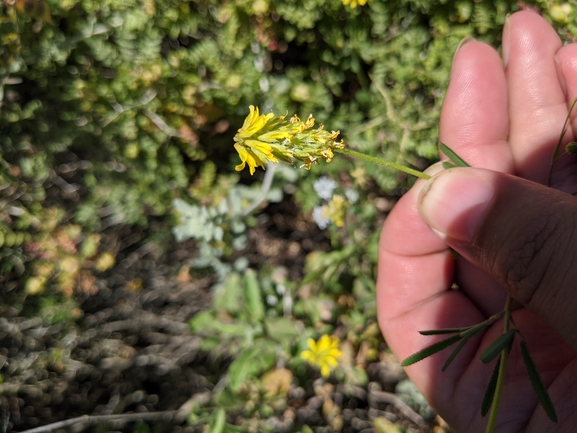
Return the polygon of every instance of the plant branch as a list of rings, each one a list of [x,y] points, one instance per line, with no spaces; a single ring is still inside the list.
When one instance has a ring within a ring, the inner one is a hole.
[[[262,202],[266,200],[267,193],[268,193],[272,185],[273,180],[276,166],[273,164],[268,164],[263,180],[260,194],[251,202],[247,208],[243,209],[242,213],[243,217],[248,215],[259,206]]]
[[[549,172],[547,185],[551,186],[553,167],[555,163],[564,153],[560,154],[559,153],[562,143],[564,137],[567,131],[567,125],[571,117],[571,114],[577,102],[577,98],[575,98],[572,103],[570,107],[557,143],[552,154],[550,168]]]
[[[510,350],[510,346],[506,346],[503,350],[500,357],[498,374],[492,406],[486,430],[486,433],[491,433],[494,431],[496,423],[500,401],[504,385],[506,364]],[[512,300],[511,296],[508,295],[504,309],[504,328],[503,332],[506,333],[509,329],[511,322],[511,311],[510,309]]]
[[[146,105],[154,99],[158,94],[154,91],[147,91],[143,96],[134,103],[129,105],[123,106],[115,102],[113,105],[114,112],[110,113],[103,118],[101,122],[101,127],[105,127],[116,119],[120,114],[138,107]]]
[[[124,423],[128,422],[143,421],[150,421],[162,419],[166,421],[170,421],[173,420],[178,411],[166,411],[141,413],[106,415],[85,415],[70,419],[23,431],[20,433],[40,433],[49,432],[61,428],[72,426],[78,424],[88,425],[115,421],[119,421]]]
[[[371,156],[355,151],[348,149],[342,149],[334,148],[333,150],[336,152],[360,159],[380,165],[395,169],[402,172],[421,178],[426,179],[430,179],[431,176],[417,170],[395,163],[379,158]]]

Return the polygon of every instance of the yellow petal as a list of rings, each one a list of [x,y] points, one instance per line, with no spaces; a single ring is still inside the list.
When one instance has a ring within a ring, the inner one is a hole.
[[[330,337],[327,335],[323,335],[319,340],[318,345],[319,343],[319,346],[325,347],[329,345],[330,345]]]
[[[265,142],[260,141],[251,139],[249,139],[245,141],[246,145],[263,153],[267,155],[272,153],[272,148],[270,144]]]
[[[333,348],[328,351],[327,356],[336,358],[340,358],[342,353],[341,352],[339,349]]]
[[[303,351],[300,356],[301,356],[302,359],[307,361],[311,360],[314,356],[313,356],[312,352],[307,350],[308,351]]]
[[[259,116],[259,110],[257,106],[256,109],[253,105],[249,105],[249,114],[246,118],[240,130],[244,130],[250,127]]]
[[[308,339],[307,340],[307,344],[311,352],[316,352],[317,350],[317,345],[314,339],[310,338]]]
[[[325,360],[327,365],[334,368],[338,366],[338,362],[335,358],[331,357],[327,357]]]
[[[270,113],[266,115],[259,115],[259,109],[251,105],[249,108],[249,114],[245,120],[242,127],[238,131],[237,136],[242,139],[250,137],[263,128],[270,119],[274,117],[274,113]]]

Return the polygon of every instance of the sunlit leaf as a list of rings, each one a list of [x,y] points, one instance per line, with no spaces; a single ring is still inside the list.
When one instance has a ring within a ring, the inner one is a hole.
[[[34,18],[39,18],[48,23],[53,24],[51,16],[50,8],[48,4],[45,0],[15,0],[14,5],[19,12],[26,14]]]
[[[243,288],[240,274],[236,272],[231,272],[227,277],[224,282],[214,287],[213,304],[216,311],[225,311],[229,314],[236,316],[240,311],[244,310],[243,293]]]
[[[215,322],[213,314],[209,311],[203,311],[198,313],[188,322],[192,332],[200,332],[208,330],[214,330],[213,323]]]
[[[224,430],[226,418],[226,413],[224,408],[220,407],[213,412],[213,416],[211,416],[212,419],[209,425],[208,433],[222,433]]]
[[[557,415],[554,406],[545,386],[539,374],[535,364],[529,352],[529,350],[524,340],[522,340],[520,345],[523,358],[531,383],[536,394],[541,404],[547,415],[552,421],[557,422]]]
[[[273,366],[277,359],[277,355],[275,347],[264,341],[260,341],[260,343],[249,349],[247,349],[240,353],[230,366],[228,372],[229,385],[234,392],[238,392],[243,382],[249,379],[256,377]]]
[[[494,368],[490,379],[487,386],[484,396],[481,407],[481,415],[484,417],[488,412],[493,402],[496,387],[498,376],[500,361],[500,357]]]
[[[489,363],[502,352],[502,350],[509,346],[512,342],[514,338],[516,331],[515,329],[509,329],[508,331],[502,334],[496,339],[491,344],[490,346],[486,348],[481,355],[480,358],[483,363]]]
[[[441,142],[440,147],[441,151],[457,166],[462,167],[470,167],[470,165],[459,156],[451,149],[446,145],[442,143]]]
[[[405,367],[411,365],[424,359],[450,346],[458,341],[462,338],[460,335],[454,335],[429,346],[422,350],[417,352],[409,357],[402,361],[401,366]]]
[[[261,320],[264,316],[265,309],[262,297],[261,288],[255,271],[251,269],[246,269],[243,280],[244,294],[247,311],[254,320]]]
[[[300,334],[299,330],[296,325],[295,321],[283,317],[278,318],[266,318],[264,322],[265,328],[267,333],[271,338],[280,343],[284,343],[288,342],[292,339],[298,337]]]
[[[397,424],[390,421],[384,417],[378,417],[373,420],[374,428],[377,433],[400,433],[406,431]]]

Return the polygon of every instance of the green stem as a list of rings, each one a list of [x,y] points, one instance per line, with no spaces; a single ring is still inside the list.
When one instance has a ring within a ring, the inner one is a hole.
[[[559,155],[559,153],[565,133],[567,132],[567,125],[570,119],[573,110],[577,102],[577,98],[575,98],[572,103],[570,107],[557,143],[552,155],[549,173],[547,185],[551,186],[553,167],[554,163],[563,155]]]
[[[492,433],[495,428],[502,391],[504,386],[505,372],[507,362],[510,349],[507,346],[501,353],[496,387],[488,423],[486,429],[486,433]],[[511,296],[508,295],[504,309],[504,332],[508,332],[511,322],[511,312],[510,308],[512,300]]]
[[[380,165],[395,169],[420,178],[426,179],[430,179],[431,176],[417,170],[412,169],[402,165],[398,164],[379,158],[367,155],[353,150],[347,149],[343,149],[333,148],[334,151],[343,154],[360,159]]]

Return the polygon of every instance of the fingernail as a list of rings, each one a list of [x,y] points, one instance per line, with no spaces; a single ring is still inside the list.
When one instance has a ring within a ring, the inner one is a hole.
[[[442,161],[438,161],[427,168],[422,172],[425,174],[431,177],[431,178],[440,172],[444,170],[443,163]],[[424,188],[428,185],[429,179],[419,178],[416,181],[412,190],[412,192],[418,195],[422,190]]]
[[[471,42],[477,41],[476,40],[476,39],[470,36],[466,36],[460,41],[456,49],[454,54],[453,59],[462,47]]]
[[[429,166],[423,173],[424,173],[432,177],[438,173],[444,170],[443,161],[439,161]]]
[[[509,59],[510,43],[510,15],[508,15],[505,20],[502,36],[502,55],[504,68],[506,68],[508,64]]]
[[[419,211],[424,221],[443,239],[448,239],[458,244],[465,244],[470,243],[482,223],[491,202],[495,193],[494,187],[488,180],[469,169],[458,168],[443,171],[434,176],[420,191],[418,202]]]

